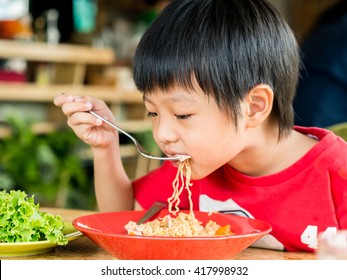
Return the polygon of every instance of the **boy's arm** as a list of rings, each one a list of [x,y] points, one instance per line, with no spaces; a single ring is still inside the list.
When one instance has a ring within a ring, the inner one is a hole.
[[[118,144],[115,143],[106,147],[96,147],[92,148],[94,159],[94,181],[96,198],[99,210],[103,212],[110,211],[134,210],[134,202],[132,184],[125,171],[120,156],[120,149]]]

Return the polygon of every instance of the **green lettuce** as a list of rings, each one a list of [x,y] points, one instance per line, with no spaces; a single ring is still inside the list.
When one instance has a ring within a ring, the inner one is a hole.
[[[68,243],[68,241],[64,235],[63,230],[64,226],[64,222],[62,217],[58,215],[54,215],[40,211],[39,208],[39,203],[35,204],[34,196],[28,197],[24,191],[17,191],[11,190],[9,193],[4,190],[0,192],[0,242],[24,242],[41,241],[45,240],[56,243],[59,245],[64,245]]]

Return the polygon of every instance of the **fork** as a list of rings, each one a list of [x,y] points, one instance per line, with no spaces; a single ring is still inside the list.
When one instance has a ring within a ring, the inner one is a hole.
[[[168,205],[164,202],[155,202],[145,213],[137,222],[138,225],[142,224],[146,222],[152,217],[165,207]]]
[[[148,153],[134,137],[116,125],[93,111],[89,111],[89,113],[93,115],[117,130],[125,135],[131,139],[135,145],[136,148],[139,153],[143,156],[150,159],[161,160],[179,161],[182,162],[191,157],[188,155],[178,155],[171,157],[162,157],[154,156]]]

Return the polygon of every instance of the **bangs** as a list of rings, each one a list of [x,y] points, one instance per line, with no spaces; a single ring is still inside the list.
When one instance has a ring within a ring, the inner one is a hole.
[[[209,92],[214,89],[210,81],[211,77],[211,73],[208,68],[209,62],[205,61],[205,63],[201,60],[207,55],[202,53],[199,46],[198,48],[192,37],[187,34],[186,36],[173,39],[171,34],[168,39],[161,31],[156,37],[156,33],[151,33],[155,38],[144,38],[141,46],[136,53],[134,67],[134,78],[136,86],[141,92],[146,93],[158,90],[166,91],[174,87],[180,87],[190,90],[194,90],[193,81],[197,81],[199,85],[204,92]],[[156,42],[153,47],[153,42]]]
[[[215,87],[211,81],[218,81],[217,69],[211,69],[211,65],[216,65],[216,53],[221,48],[213,45],[216,45],[215,40],[211,38],[208,24],[203,23],[209,20],[202,15],[210,13],[192,9],[189,5],[186,6],[182,4],[174,16],[164,9],[164,10],[156,24],[152,24],[142,38],[139,44],[135,55],[134,66],[134,78],[137,88],[144,93],[151,92],[157,90],[167,90],[173,87],[181,87],[194,90],[195,80],[205,93],[213,91]],[[168,19],[168,21],[159,19]]]

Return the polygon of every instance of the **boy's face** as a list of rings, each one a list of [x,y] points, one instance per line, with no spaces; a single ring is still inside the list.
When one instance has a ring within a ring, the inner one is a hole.
[[[192,179],[198,179],[203,178],[226,163],[230,162],[243,148],[245,143],[242,138],[242,125],[239,127],[237,133],[234,124],[227,115],[218,108],[215,100],[205,95],[201,90],[191,91],[181,88],[176,88],[167,92],[157,91],[150,94],[146,94],[144,98],[149,117],[151,117],[153,126],[153,135],[157,144],[167,156],[172,156],[178,154],[186,154],[191,156],[190,163],[192,170]]]

